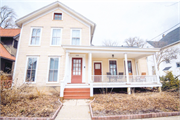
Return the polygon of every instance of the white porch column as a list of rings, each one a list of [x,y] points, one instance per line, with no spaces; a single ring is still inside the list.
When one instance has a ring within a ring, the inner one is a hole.
[[[93,87],[92,74],[92,53],[89,53],[88,62],[88,82],[90,85],[90,99],[93,99]]]
[[[69,52],[66,52],[66,56],[65,67],[65,74],[66,80],[67,80],[68,78],[69,80],[69,63],[70,65],[69,60]],[[64,81],[66,82],[68,81],[66,81]]]
[[[69,54],[70,53],[66,52],[66,56],[65,67],[65,71],[63,81],[60,81],[60,99],[62,102],[64,94],[64,90],[65,84],[66,84],[69,77]]]
[[[91,80],[92,76],[91,78],[92,74],[92,53],[89,53],[88,60],[88,82],[90,85],[92,78]]]
[[[129,83],[129,75],[128,71],[127,58],[127,53],[124,54],[125,59],[125,63],[126,73],[127,79],[127,83]]]
[[[139,75],[138,66],[138,60],[135,60],[136,73],[136,75]]]
[[[154,61],[155,72],[156,71],[157,82],[160,83],[159,75],[157,67],[156,59],[156,55],[154,53],[153,57]]]

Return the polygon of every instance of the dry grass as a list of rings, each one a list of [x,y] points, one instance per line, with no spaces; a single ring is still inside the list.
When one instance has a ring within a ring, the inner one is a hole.
[[[101,94],[95,95],[95,100],[92,104],[93,113],[95,116],[114,115],[134,114],[146,113],[157,112],[166,112],[179,111],[180,109],[180,104],[179,93],[177,92],[164,92],[160,93],[149,92],[145,93],[138,93],[130,95],[124,94]]]
[[[16,88],[11,89],[7,89],[1,90],[1,101],[0,116],[17,117],[52,117],[55,111],[56,111],[60,104],[58,101],[59,95],[58,95],[55,93],[51,95],[48,95],[44,93],[36,88],[27,86],[25,85],[20,88],[16,89]]]

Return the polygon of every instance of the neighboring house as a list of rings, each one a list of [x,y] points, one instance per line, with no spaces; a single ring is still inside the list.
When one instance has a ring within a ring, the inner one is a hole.
[[[159,80],[159,75],[148,76],[146,57],[150,55],[154,55],[159,49],[124,47],[113,47],[93,46],[92,42],[96,24],[60,2],[57,1],[33,12],[21,18],[16,21],[17,25],[22,28],[19,42],[14,75],[14,81],[18,87],[24,83],[33,83],[29,85],[48,88],[55,88],[60,91],[60,98],[88,98],[93,97],[93,88],[101,88],[103,87],[110,88],[114,87],[119,88],[128,88],[128,92],[130,95],[130,88],[135,87],[160,87],[162,86]]]
[[[0,27],[0,37],[1,41],[0,45],[1,44],[0,48],[1,52],[0,55],[1,53],[1,71],[6,72],[4,73],[9,73],[13,72],[15,59],[16,54],[17,50],[18,43],[20,31],[20,29],[4,29]]]
[[[165,35],[163,35],[161,39],[158,41],[147,41],[147,46],[153,48],[161,48],[162,50],[164,49],[179,48],[180,50],[180,27],[177,27],[177,28],[169,32]],[[178,55],[177,53],[177,58],[169,61],[169,60],[166,61],[161,63],[159,67],[159,75],[161,76],[165,76],[167,72],[168,72],[172,71],[173,75],[178,76],[179,76],[179,80],[180,78],[180,52]],[[152,61],[152,57],[148,57],[148,61],[149,73],[151,76],[154,72],[154,64],[150,61]]]

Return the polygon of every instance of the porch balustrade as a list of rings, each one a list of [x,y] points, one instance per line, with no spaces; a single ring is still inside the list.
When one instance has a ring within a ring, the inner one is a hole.
[[[124,75],[92,75],[92,78],[91,78],[94,84],[95,83],[157,83],[158,82],[157,77],[156,75],[129,75],[129,79],[129,82],[127,80],[127,78],[128,76]]]

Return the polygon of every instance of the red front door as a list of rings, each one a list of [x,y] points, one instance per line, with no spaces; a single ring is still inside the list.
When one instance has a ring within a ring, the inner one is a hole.
[[[102,75],[101,77],[102,73],[101,68],[101,63],[97,62],[99,63],[94,63],[94,76],[95,74],[94,78],[94,82],[100,82],[102,79]]]
[[[71,74],[72,78],[71,79],[71,83],[82,83],[82,58],[72,58],[72,69]]]

